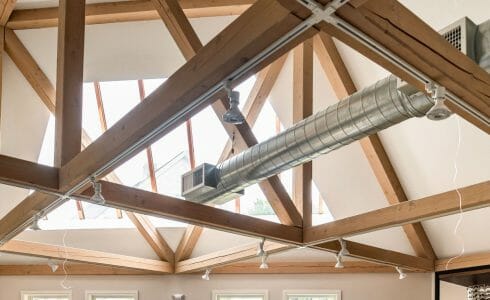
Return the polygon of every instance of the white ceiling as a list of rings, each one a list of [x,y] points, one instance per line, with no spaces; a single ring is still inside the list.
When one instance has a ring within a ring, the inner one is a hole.
[[[487,135],[454,115],[446,121],[432,122],[425,119],[414,119],[380,132],[380,136],[409,199],[415,199],[490,179],[490,140]],[[185,62],[160,21],[143,22],[87,26],[86,35],[85,77],[86,81],[149,78],[168,76]],[[359,145],[353,144],[314,160],[314,179],[334,218],[341,218],[383,207],[388,204]],[[48,112],[10,59],[4,55],[3,92],[1,153],[36,161],[47,122]],[[70,230],[67,237],[67,246],[152,258],[156,256],[134,229],[113,229],[109,230]],[[402,2],[437,30],[465,15],[479,23],[489,18],[490,4],[489,0],[473,0],[470,5],[464,0],[402,0]],[[18,31],[19,36],[49,78],[54,82],[56,66],[56,28]],[[453,256],[459,253],[462,244],[453,233],[457,215],[424,222],[423,224],[439,257]],[[342,43],[336,43],[357,87],[363,88],[386,76],[387,72]],[[488,224],[490,208],[465,213],[460,232],[464,238],[467,253],[490,250],[490,237],[481,233],[483,224]],[[292,64],[290,56],[271,94],[272,104],[284,125],[291,126],[292,80]],[[400,227],[351,238],[357,241],[410,254],[414,253]],[[257,240],[207,229],[198,243],[194,256]],[[319,64],[315,61],[315,111],[337,101]],[[192,23],[205,43],[234,17],[193,19]],[[0,185],[0,218],[25,197],[27,191]],[[19,235],[20,239],[61,245],[62,231],[28,232]],[[279,256],[280,259],[322,259],[327,254],[300,250],[294,250]],[[184,229],[159,229],[174,249]],[[52,5],[58,1],[19,0],[18,8],[24,8],[42,5]],[[1,254],[0,263],[27,262],[33,261],[23,257]],[[461,147],[456,161],[459,173],[454,183],[453,179],[458,135],[458,119],[461,129]]]

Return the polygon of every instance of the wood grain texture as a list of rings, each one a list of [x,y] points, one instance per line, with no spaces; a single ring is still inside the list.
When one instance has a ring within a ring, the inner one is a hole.
[[[161,18],[150,0],[134,0],[117,2],[88,4],[86,7],[86,25],[139,21],[156,20]],[[186,16],[190,18],[211,17],[233,15],[240,15],[253,4],[256,0],[198,0],[182,0],[178,2],[183,8]],[[7,23],[7,27],[15,30],[22,29],[30,29],[52,27],[56,27],[58,23],[58,7],[52,8],[29,9],[23,10],[14,10]]]
[[[252,244],[246,245],[223,250],[183,261],[176,264],[176,273],[190,273],[208,269],[213,269],[219,266],[257,257],[258,244],[256,242]],[[264,245],[264,250],[269,254],[284,251],[293,247],[293,246],[266,241]]]
[[[49,191],[54,191],[58,189],[58,168],[51,167],[24,160],[0,154],[0,182],[13,185],[28,186],[34,189],[39,189]]]
[[[329,241],[344,237],[355,235],[420,221],[453,214],[459,212],[459,204],[457,191],[451,191],[415,200],[409,201],[350,217],[338,220],[321,225],[315,226],[305,232],[304,237],[304,243],[315,243],[323,241]],[[463,211],[467,211],[490,206],[490,181],[486,181],[478,184],[459,189],[462,197],[462,207]]]
[[[69,262],[65,264],[65,268],[68,274],[72,276],[88,276],[93,275],[97,276],[106,275],[157,275],[162,273],[153,271],[129,269],[125,268],[99,265],[87,263],[71,263]],[[36,265],[0,265],[0,276],[64,276],[64,269],[59,267],[54,273],[48,264]]]
[[[204,47],[189,61],[176,72],[163,84],[101,136],[60,170],[60,191],[67,191],[87,178],[97,170],[123,153],[131,146],[140,141],[157,127],[174,116],[179,115],[173,122],[158,134],[154,135],[138,145],[131,154],[125,155],[125,161],[188,119],[216,99],[213,97],[189,110],[188,105],[210,88],[223,81],[230,73],[244,63],[244,57],[252,57],[256,55],[263,49],[298,24],[300,19],[274,0],[260,0],[248,10],[233,22]],[[257,66],[241,78],[237,80],[236,84],[286,52],[292,47],[313,34],[314,30],[306,32]],[[119,165],[113,164],[107,172]],[[256,26],[248,26],[252,20]],[[201,72],[194,72],[197,68]]]
[[[4,27],[9,19],[15,7],[17,0],[0,0],[0,27]]]
[[[313,113],[313,40],[309,39],[294,49],[293,54],[293,122],[295,124],[312,115]],[[303,227],[304,229],[312,226],[312,168],[313,164],[311,161],[292,169],[292,197],[295,204],[303,219]]]
[[[407,201],[407,197],[395,171],[379,137],[376,133],[370,136],[361,140],[360,144],[373,172],[377,179],[388,201],[392,205]],[[323,69],[338,99],[343,99],[357,91],[354,83],[340,55],[332,37],[322,31],[314,37],[314,47]],[[415,252],[419,256],[433,259],[437,258],[427,235],[421,223],[417,222],[412,224],[407,224],[403,226],[405,233]]]
[[[276,223],[244,215],[234,213],[208,206],[167,196],[120,185],[104,181],[101,181],[104,195],[108,206],[116,207],[144,214],[167,218],[189,223],[251,236],[265,237],[272,240],[283,241],[294,244],[298,244],[302,242],[302,230],[299,228]],[[83,193],[85,194],[76,196],[86,199],[92,195],[91,188]]]
[[[16,240],[12,240],[0,247],[0,252],[48,258],[61,259],[76,262],[83,262],[109,266],[122,267],[139,270],[148,270],[164,274],[173,273],[173,268],[169,263],[161,261],[142,258],[90,250],[46,244]]]
[[[475,62],[452,46],[438,33],[419,18],[395,0],[370,0],[360,7],[356,9],[350,5],[345,5],[337,11],[337,15],[363,32],[413,66],[426,74],[434,81],[445,87],[482,113],[488,119],[490,115],[490,75],[478,66]],[[392,73],[418,88],[419,90],[424,91],[424,85],[413,77],[389,61],[331,25],[323,23],[319,26],[325,31],[360,52]],[[451,103],[447,103],[452,110],[485,132],[490,133],[490,127]]]
[[[188,225],[185,232],[181,239],[175,252],[175,261],[179,262],[180,261],[185,260],[191,257],[192,253],[195,248],[198,241],[202,233],[203,229],[202,227],[194,225]]]

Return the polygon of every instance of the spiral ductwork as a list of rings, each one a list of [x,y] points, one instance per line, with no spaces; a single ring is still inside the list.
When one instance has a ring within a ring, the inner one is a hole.
[[[227,196],[240,191],[247,187],[264,179],[309,161],[320,155],[327,153],[410,118],[424,116],[434,103],[425,96],[418,96],[410,97],[397,89],[397,77],[390,76],[356,93],[318,113],[307,118],[276,136],[254,146],[231,158],[217,165],[215,172],[212,172],[213,180],[216,184],[215,188],[204,190],[200,193],[192,195],[189,200],[200,203],[209,202],[219,203],[227,200]]]

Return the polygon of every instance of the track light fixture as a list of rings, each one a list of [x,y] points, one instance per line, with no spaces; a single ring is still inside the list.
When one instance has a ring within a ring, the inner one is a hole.
[[[42,229],[40,227],[39,225],[39,221],[42,217],[42,213],[40,211],[38,214],[34,215],[33,221],[30,227],[29,228],[34,231],[38,231]]]
[[[336,255],[336,259],[337,261],[335,265],[335,268],[340,269],[344,268],[343,259],[343,257],[341,253],[340,253]]]
[[[397,266],[398,267],[395,267],[396,270],[399,274],[399,279],[402,280],[406,278],[407,276],[407,275],[403,270],[402,268]]]
[[[204,274],[203,274],[201,278],[204,280],[209,281],[210,279],[210,277],[211,269],[207,268],[209,269],[206,269]]]
[[[262,256],[266,255],[266,253],[264,249],[265,243],[265,238],[261,238],[263,239],[259,242],[257,253],[258,258],[259,257],[263,257]]]
[[[105,200],[102,194],[102,190],[101,183],[96,181],[96,179],[95,177],[91,177],[90,179],[94,190],[94,195],[89,199],[94,203],[99,205],[103,205],[105,204]]]
[[[269,267],[267,261],[268,256],[269,255],[265,254],[261,256],[261,263],[259,267],[261,269],[268,269]]]
[[[223,115],[223,121],[227,123],[238,125],[238,124],[242,124],[245,120],[245,119],[240,110],[238,106],[239,105],[239,101],[240,95],[238,91],[233,91],[231,87],[229,82],[227,82],[225,86],[225,88],[226,92],[227,90],[230,107],[227,112],[226,111]]]
[[[426,86],[426,90],[431,96],[434,102],[433,107],[428,111],[426,115],[428,119],[435,121],[443,120],[449,117],[452,113],[450,109],[445,105],[446,91],[445,87],[443,87],[434,83],[427,83]]]
[[[54,274],[57,270],[58,270],[59,266],[56,262],[51,259],[48,260],[48,265],[51,269]]]

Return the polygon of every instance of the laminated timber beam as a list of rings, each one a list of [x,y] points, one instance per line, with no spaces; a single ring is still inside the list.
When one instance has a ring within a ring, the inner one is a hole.
[[[173,272],[173,268],[171,264],[162,261],[122,255],[90,250],[54,245],[15,240],[12,240],[0,247],[0,252],[23,255],[64,260],[72,262],[81,262],[114,267],[122,267],[130,269],[150,271],[162,274],[168,274]]]
[[[203,46],[197,35],[185,15],[177,0],[152,0],[156,8],[169,31],[185,58],[190,61]],[[302,226],[302,221],[301,216],[293,204],[287,192],[280,181],[276,176],[270,179],[266,179],[264,183],[259,184],[265,195],[279,219],[282,223],[287,225]],[[247,148],[259,143],[253,133],[251,127],[246,121],[242,124],[236,125],[226,123],[222,119],[222,115],[228,110],[229,106],[227,97],[222,97],[211,105],[221,122],[230,137],[235,137],[246,145]]]
[[[370,136],[361,140],[360,143],[364,153],[377,179],[384,194],[391,205],[409,201],[379,137],[376,133]],[[355,93],[357,90],[337,48],[332,37],[322,31],[314,37],[314,47],[323,69],[338,99],[343,99]],[[403,226],[405,233],[417,256],[436,259],[436,256],[428,237],[421,223],[408,224]]]
[[[58,168],[51,167],[20,159],[4,155],[0,155],[0,181],[6,184],[22,186],[29,186],[33,188],[37,188],[49,191],[56,191],[58,188]]]
[[[365,213],[316,226],[306,230],[303,237],[305,244],[316,244],[335,240],[339,238],[347,237],[374,231],[435,218],[453,214],[459,212],[460,208],[458,198],[458,190],[462,197],[462,210],[467,211],[490,206],[490,181],[484,182],[455,190],[427,197],[417,200],[413,200],[375,210]]]
[[[116,2],[87,4],[86,9],[86,25],[139,21],[156,20],[160,18],[150,0],[133,0]],[[249,8],[256,0],[250,0],[180,0],[179,2],[188,18],[210,17],[233,15],[239,15]],[[58,7],[46,8],[19,10],[14,10],[12,14],[8,20],[7,27],[15,30],[24,29],[30,29],[50,27],[56,27],[58,22]]]
[[[485,132],[490,133],[488,122],[490,118],[490,75],[481,68],[473,61],[450,44],[439,34],[396,0],[370,0],[355,8],[350,2],[335,12],[337,16],[358,29],[366,35],[426,75],[432,80],[443,86],[462,99],[464,103],[479,111],[487,121],[483,121],[471,115],[452,102],[448,102],[448,106],[456,113]],[[372,50],[334,26],[323,22],[316,26],[343,42],[402,79],[415,86],[421,91],[425,90],[424,84],[399,66]],[[283,2],[292,9],[296,7]],[[320,1],[325,4],[325,0]]]
[[[274,0],[260,0],[233,22],[204,47],[190,60],[150,95],[100,137],[60,170],[60,190],[65,192],[83,185],[93,173],[101,177],[152,143],[223,95],[217,91],[215,95],[190,107],[197,98],[225,80],[249,59],[257,55],[272,43],[302,22],[295,14]],[[237,84],[286,52],[303,40],[312,36],[316,30],[311,29],[306,31],[253,68],[242,74],[233,84]],[[155,127],[160,129],[155,133]]]
[[[163,195],[137,189],[104,181],[101,181],[103,193],[106,200],[106,205],[148,215],[167,218],[188,223],[251,236],[265,237],[272,240],[281,241],[292,244],[301,244],[302,240],[302,232],[301,228],[293,227],[227,211],[205,205],[195,203]],[[81,195],[76,195],[87,200],[93,193],[90,188]]]

